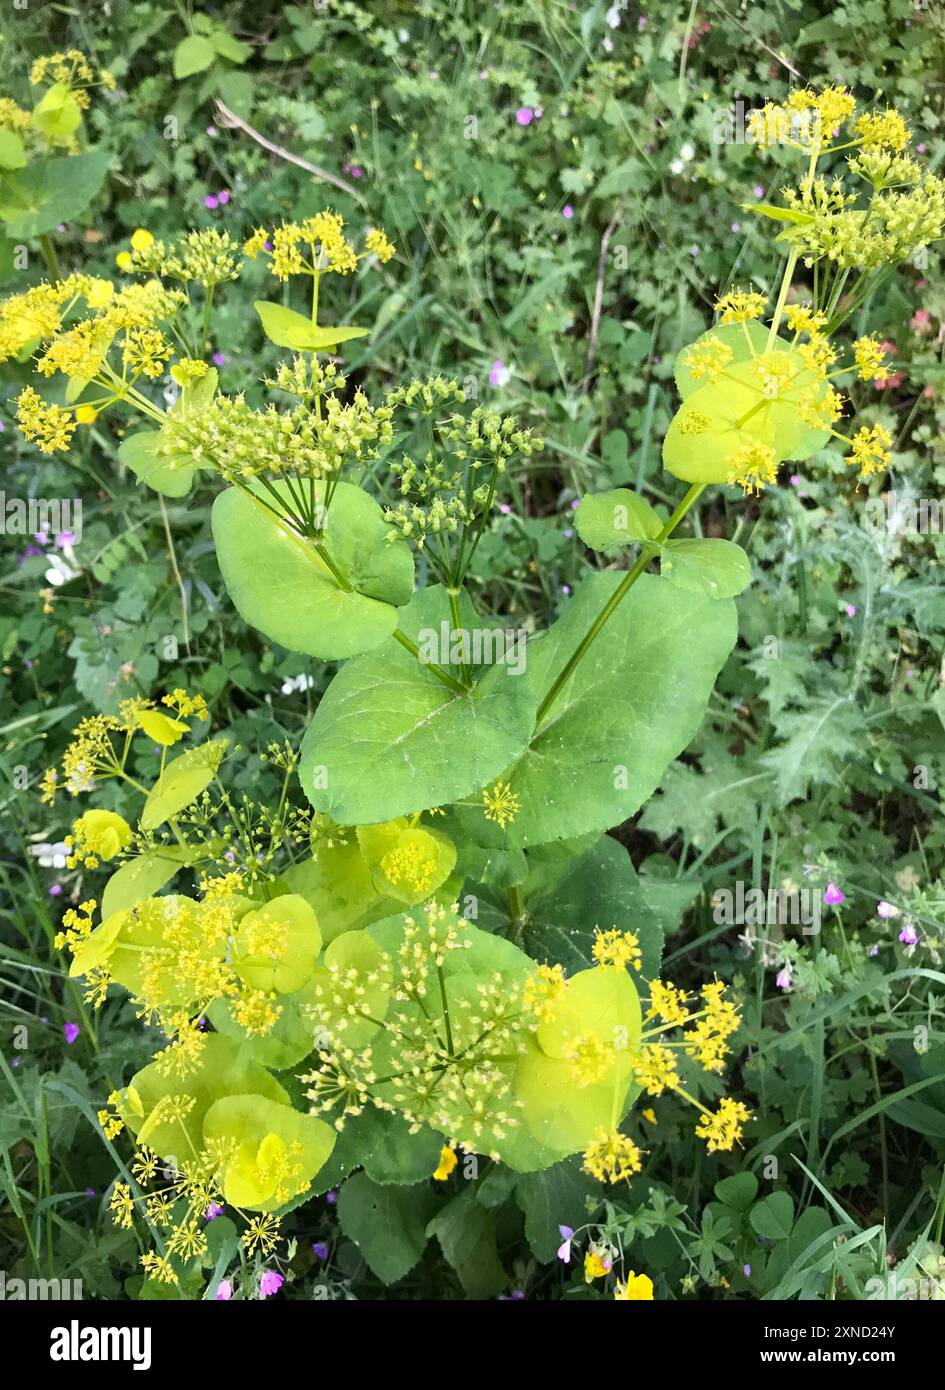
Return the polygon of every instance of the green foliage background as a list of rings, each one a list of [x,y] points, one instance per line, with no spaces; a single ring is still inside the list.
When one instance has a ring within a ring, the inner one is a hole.
[[[560,617],[590,567],[622,566],[621,556],[590,557],[575,533],[573,505],[586,492],[627,485],[663,507],[676,499],[660,469],[660,442],[677,403],[670,367],[678,348],[711,324],[714,298],[734,281],[768,290],[778,280],[768,238],[739,208],[777,193],[786,158],[717,136],[728,113],[782,98],[793,81],[846,83],[864,104],[900,106],[937,169],[942,161],[945,14],[901,0],[809,3],[592,5],[547,2],[205,6],[198,21],[178,7],[113,0],[110,11],[42,5],[6,14],[0,86],[27,106],[29,61],[56,48],[78,46],[116,73],[119,90],[89,114],[91,142],[112,156],[92,212],[62,215],[51,237],[61,266],[108,273],[132,229],[222,225],[238,234],[328,206],[386,227],[399,256],[371,278],[345,281],[332,308],[372,331],[348,350],[349,376],[370,390],[438,370],[535,428],[547,446],[513,482],[514,503],[483,540],[470,581],[480,605],[533,627]],[[531,932],[567,930],[567,910],[604,878],[628,914],[650,914],[666,932],[666,971],[691,988],[717,973],[745,992],[738,1090],[758,1114],[743,1151],[707,1160],[680,1105],[660,1099],[646,1172],[609,1202],[573,1161],[525,1178],[497,1168],[443,1190],[383,1116],[338,1144],[336,1184],[371,1150],[336,1202],[319,1197],[298,1212],[289,1297],[489,1297],[521,1289],[529,1299],[600,1296],[555,1257],[558,1224],[594,1227],[655,1279],[658,1297],[862,1297],[893,1255],[902,1278],[941,1277],[945,1071],[941,783],[945,773],[942,534],[882,535],[867,525],[866,496],[830,448],[760,500],[712,489],[689,534],[737,539],[751,556],[754,584],[737,598],[740,636],[698,737],[639,815],[613,833],[635,865],[561,884],[550,869],[534,888]],[[91,891],[30,852],[66,833],[62,814],[41,808],[34,786],[82,714],[180,684],[206,692],[219,731],[252,749],[303,733],[334,668],[286,652],[240,622],[224,589],[210,536],[210,489],[164,504],[119,463],[111,427],[92,427],[66,458],[44,459],[18,439],[7,404],[0,446],[7,497],[82,497],[85,528],[48,613],[40,596],[56,546],[3,536],[0,693],[5,781],[0,934],[0,1066],[6,1091],[0,1123],[0,1262],[8,1271],[52,1268],[102,1297],[134,1297],[140,1287],[134,1234],[112,1229],[101,1202],[119,1158],[93,1120],[102,1092],[148,1060],[150,1045],[130,1010],[114,1004],[69,1047],[62,1026],[80,1015],[50,943],[62,903]],[[857,411],[888,424],[897,440],[890,490],[900,498],[940,498],[945,480],[945,301],[939,248],[900,273],[861,312],[873,331],[895,344],[893,387],[860,386]],[[711,899],[738,880],[761,887],[840,885],[847,898],[816,937],[718,924]],[[220,312],[221,385],[257,401],[271,352],[241,294]],[[35,250],[25,273],[0,242],[0,288],[7,293],[43,272]],[[278,151],[228,124],[217,99]],[[16,395],[26,371],[5,365],[3,394]],[[897,939],[906,915],[920,938],[915,948]],[[511,371],[505,386],[489,383],[496,361]],[[899,919],[877,917],[878,901],[895,903]]]

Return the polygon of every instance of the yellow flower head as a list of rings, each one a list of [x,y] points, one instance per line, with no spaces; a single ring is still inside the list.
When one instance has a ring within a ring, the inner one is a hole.
[[[615,1301],[653,1301],[653,1284],[649,1276],[642,1274],[637,1275],[632,1269],[627,1275],[626,1280],[617,1284],[614,1294]]]
[[[742,323],[759,318],[764,312],[767,302],[766,296],[759,293],[732,290],[715,303],[715,312],[720,314],[722,324]]]
[[[602,931],[595,927],[595,939],[592,951],[594,959],[601,965],[609,965],[621,969],[631,965],[638,972],[642,967],[642,955],[640,950],[638,937],[632,932],[621,932],[617,930]]]
[[[689,1014],[686,992],[669,983],[654,979],[650,984],[650,1001],[647,1018],[657,1017],[666,1025],[673,1026],[687,1022]]]
[[[636,1080],[651,1096],[658,1097],[668,1090],[675,1090],[680,1084],[675,1054],[664,1044],[644,1045],[634,1066],[634,1075]]]
[[[520,808],[520,801],[508,783],[497,781],[492,787],[483,791],[484,814],[486,819],[496,822],[502,830],[514,819]]]
[[[706,1140],[709,1153],[731,1150],[742,1137],[744,1124],[751,1118],[750,1112],[744,1104],[729,1097],[721,1099],[717,1113],[707,1113],[700,1118],[695,1131],[698,1136]]]
[[[26,387],[17,398],[17,423],[24,437],[35,442],[40,452],[48,454],[67,450],[76,426],[71,412],[56,405],[47,405],[33,387]]]
[[[613,1265],[613,1257],[607,1249],[593,1247],[586,1253],[584,1264],[585,1281],[589,1283],[594,1279],[604,1277],[610,1273]]]
[[[642,1154],[632,1140],[615,1129],[599,1128],[584,1154],[583,1170],[602,1182],[613,1184],[630,1178],[642,1169]]]
[[[856,464],[862,476],[885,472],[890,463],[893,439],[889,431],[883,425],[877,424],[870,427],[866,426],[861,427],[851,441],[851,454],[845,458],[845,462]]]
[[[777,466],[774,452],[769,446],[760,443],[744,444],[734,451],[729,460],[728,483],[741,485],[745,493],[760,492],[764,485],[775,483],[777,476]]]
[[[869,335],[856,340],[853,346],[855,362],[860,380],[872,380],[881,379],[887,371],[884,361],[887,349],[873,336]]]
[[[901,115],[895,110],[891,108],[882,113],[862,115],[856,123],[856,130],[865,149],[872,149],[878,147],[891,149],[897,153],[902,151],[910,142],[912,137]]]
[[[523,1008],[527,1011],[533,1013],[539,1022],[548,1022],[553,1018],[563,997],[567,982],[561,965],[541,964],[525,983],[523,991]]]
[[[376,256],[383,263],[388,262],[394,255],[396,251],[395,245],[389,241],[382,229],[370,229],[366,236],[365,241],[368,251]]]
[[[828,323],[827,315],[821,311],[814,311],[810,304],[789,306],[785,312],[785,318],[789,330],[795,333],[806,332],[811,338],[821,333]]]
[[[700,345],[689,347],[684,360],[694,379],[698,380],[705,377],[713,381],[733,359],[733,349],[725,342],[716,338]]]

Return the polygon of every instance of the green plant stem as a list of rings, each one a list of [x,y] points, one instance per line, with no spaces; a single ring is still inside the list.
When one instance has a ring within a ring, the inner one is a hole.
[[[57,255],[54,244],[47,233],[39,237],[41,253],[51,277],[55,282],[59,282],[62,278]]]
[[[771,351],[776,338],[791,282],[798,258],[798,253],[793,249],[789,255],[784,271],[778,299],[771,322],[765,351]]]
[[[458,633],[462,634],[462,619],[460,605],[460,590],[450,585],[447,590],[453,630]],[[461,665],[463,683],[468,687],[470,680],[470,671],[468,666],[464,661]]]
[[[190,657],[189,630],[186,591],[179,568],[165,503],[163,495],[159,494],[159,505],[165,533],[171,567],[179,591],[181,602],[184,648]]]
[[[653,557],[653,546],[660,544],[668,538],[704,491],[707,484],[694,482],[654,541],[646,545],[635,563],[605,604],[574,652],[552,685],[539,706],[536,718],[536,729],[540,726],[576,668],[606,623],[643,572]]]
[[[457,694],[465,695],[469,694],[469,687],[458,681],[442,668],[435,663],[429,662],[422,662],[425,668],[429,670]],[[398,627],[391,635],[396,640],[419,661],[420,657],[420,648]]]

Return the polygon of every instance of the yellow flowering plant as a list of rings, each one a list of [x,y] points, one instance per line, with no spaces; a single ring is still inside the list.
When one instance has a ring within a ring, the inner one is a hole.
[[[341,371],[343,348],[368,330],[323,322],[322,283],[395,263],[396,248],[373,226],[353,237],[334,211],[251,233],[241,247],[225,233],[190,233],[170,243],[139,229],[117,256],[124,286],[73,274],[0,304],[8,355],[31,354],[39,383],[61,377],[65,404],[48,403],[34,384],[19,395],[19,427],[41,452],[61,451],[90,419],[139,413],[149,428],[126,437],[118,456],[153,490],[182,497],[200,470],[220,478],[211,521],[220,571],[238,614],[272,642],[319,660],[340,662],[299,748],[268,750],[284,781],[276,807],[233,798],[220,771],[234,751],[216,737],[173,751],[210,712],[185,691],[82,721],[60,767],[46,773],[44,796],[94,794],[105,779],[121,779],[143,799],[136,826],[104,811],[85,812],[72,829],[71,860],[90,872],[118,860],[101,897],[66,915],[59,940],[97,1007],[117,985],[167,1040],[155,1059],[110,1096],[101,1121],[112,1138],[127,1127],[140,1150],[135,1181],[114,1189],[115,1220],[128,1227],[140,1212],[162,1235],[143,1263],[151,1279],[174,1284],[203,1251],[200,1210],[224,1201],[244,1218],[244,1247],[268,1254],[277,1246],[281,1211],[361,1167],[386,1181],[454,1183],[461,1161],[485,1156],[522,1174],[580,1155],[586,1175],[606,1185],[630,1181],[647,1162],[635,1101],[672,1095],[690,1105],[709,1156],[738,1147],[751,1115],[719,1086],[739,1024],[737,1001],[714,979],[693,995],[660,976],[662,930],[624,849],[605,832],[637,813],[698,729],[716,678],[737,640],[733,597],[751,581],[746,553],[726,539],[675,540],[675,530],[709,485],[756,492],[776,482],[778,468],[840,438],[860,479],[884,472],[892,442],[881,420],[838,429],[849,403],[837,387],[883,374],[883,349],[865,333],[844,353],[838,334],[876,275],[942,231],[945,203],[938,180],[903,165],[908,133],[890,113],[853,120],[851,95],[799,93],[791,110],[818,114],[805,173],[783,208],[759,207],[788,251],[774,306],[760,289],[732,287],[717,300],[718,324],[679,354],[675,374],[681,402],[662,447],[665,469],[690,487],[668,518],[626,488],[581,499],[574,525],[587,546],[607,556],[638,547],[629,568],[593,570],[546,633],[515,632],[479,610],[465,579],[511,471],[545,446],[515,419],[467,402],[458,383],[436,376],[394,388],[374,404]],[[234,292],[246,260],[259,259],[303,308],[261,299],[255,306],[266,338],[286,353],[267,379],[268,405],[224,394],[206,356],[216,294]],[[841,151],[868,191],[866,208],[818,171]],[[143,738],[155,748],[160,771],[150,787],[134,779],[130,751]],[[647,1278],[628,1270],[615,1284],[620,1300],[650,1297]],[[154,387],[167,372],[181,393],[166,409]],[[166,891],[178,876],[196,875],[197,889]],[[814,284],[798,294],[793,278],[803,263]]]
[[[77,48],[38,57],[30,69],[27,93],[21,102],[10,95],[0,96],[0,222],[5,224],[5,235],[16,242],[38,237],[47,266],[55,279],[59,279],[58,262],[48,234],[64,220],[78,216],[89,207],[104,182],[111,163],[108,153],[99,149],[84,149],[84,116],[92,104],[94,96],[116,91],[115,77]]]

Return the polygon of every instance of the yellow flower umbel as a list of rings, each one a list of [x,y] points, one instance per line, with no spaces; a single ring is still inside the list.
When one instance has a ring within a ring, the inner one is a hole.
[[[642,1169],[642,1153],[632,1140],[615,1129],[609,1131],[601,1127],[584,1153],[583,1168],[585,1172],[603,1182],[611,1184],[627,1180]]]
[[[307,275],[317,278],[324,273],[347,275],[356,270],[359,261],[371,256],[386,264],[397,250],[381,229],[370,229],[365,238],[365,250],[359,253],[345,235],[343,217],[327,209],[299,223],[285,223],[270,232],[258,227],[243,245],[244,254],[253,260],[261,254],[268,255],[272,274],[284,281],[295,275]]]
[[[487,788],[483,793],[484,814],[486,819],[496,822],[502,830],[514,820],[520,808],[519,799],[508,783],[497,781],[491,788]]]
[[[750,1119],[750,1113],[743,1103],[727,1097],[722,1099],[716,1113],[705,1112],[696,1127],[696,1134],[706,1140],[709,1153],[731,1150],[741,1138],[744,1124]]]
[[[720,316],[721,324],[743,323],[760,318],[766,308],[767,300],[761,293],[732,290],[716,302],[715,309]]]
[[[642,967],[642,957],[638,938],[633,932],[621,932],[615,929],[605,931],[595,928],[595,938],[592,950],[593,958],[598,964],[611,966],[621,969],[631,966],[638,973]]]

